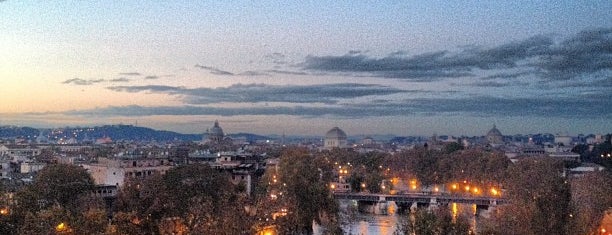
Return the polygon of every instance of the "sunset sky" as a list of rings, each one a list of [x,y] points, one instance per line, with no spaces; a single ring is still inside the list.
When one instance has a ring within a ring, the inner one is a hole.
[[[299,1],[115,1],[56,1],[0,0],[0,125],[44,127],[87,126],[124,123],[186,133],[203,133],[218,119],[225,132],[236,133],[323,135],[330,127],[339,126],[350,135],[367,134],[430,135],[434,133],[456,135],[482,135],[495,124],[504,134],[559,133],[612,133],[612,1]]]

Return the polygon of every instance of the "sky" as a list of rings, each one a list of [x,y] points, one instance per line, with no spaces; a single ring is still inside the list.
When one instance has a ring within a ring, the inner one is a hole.
[[[0,124],[44,128],[128,124],[187,133],[204,133],[217,119],[227,133],[247,132],[261,134],[322,135],[334,126],[340,127],[349,135],[375,134],[414,135],[484,135],[494,124],[504,134],[554,133],[581,134],[612,133],[612,1],[287,1],[58,1],[0,0]]]

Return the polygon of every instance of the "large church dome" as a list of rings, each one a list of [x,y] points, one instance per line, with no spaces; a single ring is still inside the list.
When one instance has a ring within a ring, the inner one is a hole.
[[[334,127],[327,132],[325,136],[325,140],[324,145],[325,148],[343,148],[347,146],[347,136],[345,132],[339,128],[338,127]]]
[[[215,121],[213,127],[208,130],[207,133],[207,137],[208,141],[217,142],[217,143],[223,140],[224,134],[223,130],[219,125],[218,121]]]
[[[334,127],[326,133],[326,138],[342,138],[346,139],[347,137],[346,133],[338,127]]]

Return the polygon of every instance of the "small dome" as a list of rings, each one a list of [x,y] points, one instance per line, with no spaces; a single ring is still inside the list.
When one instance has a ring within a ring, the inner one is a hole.
[[[493,125],[493,128],[487,132],[486,137],[487,142],[491,144],[503,144],[503,136],[501,132],[497,129],[495,125]]]
[[[344,131],[337,127],[334,127],[326,133],[326,138],[342,139],[346,139],[347,137],[346,133]]]
[[[492,129],[488,131],[487,136],[503,136],[501,132],[497,129],[495,125],[494,125]]]

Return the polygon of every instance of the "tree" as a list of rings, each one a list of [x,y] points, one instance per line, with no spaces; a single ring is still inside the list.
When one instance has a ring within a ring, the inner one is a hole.
[[[458,216],[454,219],[450,212],[447,208],[439,208],[432,211],[421,209],[411,214],[409,218],[401,223],[397,233],[409,235],[413,234],[424,235],[460,235],[469,234],[469,225],[466,218],[463,216]]]
[[[113,224],[116,225],[116,229],[119,234],[155,234],[158,230],[158,225],[165,215],[166,211],[163,207],[163,196],[166,190],[164,187],[161,175],[157,174],[142,180],[134,178],[128,178],[117,194],[116,210],[113,216]]]
[[[464,149],[463,145],[457,142],[450,142],[452,143],[445,144],[443,148],[443,152],[446,154],[449,154],[457,151],[462,150]]]
[[[313,221],[320,224],[323,222],[330,222],[330,224],[336,224],[338,213],[338,206],[332,196],[327,184],[321,178],[320,172],[314,162],[314,157],[309,154],[305,149],[288,149],[281,157],[279,167],[279,174],[278,178],[283,185],[281,190],[284,195],[279,199],[281,205],[286,206],[287,214],[279,219],[279,230],[286,233],[313,234],[312,225]]]
[[[52,165],[49,165],[38,172],[31,189],[32,190],[39,194],[39,199],[50,205],[58,203],[61,207],[65,207],[72,212],[77,209],[78,205],[74,203],[82,196],[87,195],[92,193],[94,188],[94,183],[93,179],[87,171],[83,168],[75,165],[61,164],[56,164]]]
[[[206,165],[196,164],[175,167],[163,176],[163,179],[168,197],[165,202],[168,206],[168,211],[172,217],[178,217],[182,219],[188,231],[199,234],[217,234],[222,233],[237,234],[248,233],[251,226],[251,224],[243,206],[247,203],[238,190],[229,180],[229,175],[218,171]],[[240,224],[235,222],[240,220]]]
[[[25,187],[16,193],[15,199],[17,203],[12,209],[11,217],[13,222],[14,233],[27,234],[37,234],[41,232],[47,233],[54,230],[60,223],[64,223],[64,233],[72,232],[92,234],[102,233],[106,228],[104,207],[99,198],[92,197],[94,186],[93,179],[83,168],[73,165],[55,164],[47,166],[41,170],[35,178],[33,184]]]
[[[203,164],[192,164],[173,168],[164,175],[156,175],[144,180],[131,179],[119,192],[117,204],[117,212],[114,217],[114,223],[119,234],[168,234],[172,233],[185,234],[241,234],[250,233],[252,223],[244,208],[246,201],[229,179],[228,175]]]
[[[532,158],[522,160],[512,165],[508,169],[508,177],[504,184],[507,190],[506,194],[509,203],[500,207],[498,214],[494,216],[495,223],[497,227],[493,229],[501,234],[568,234],[570,226],[570,215],[572,211],[570,202],[571,198],[570,187],[566,178],[562,176],[563,167],[563,163],[549,158]]]
[[[572,197],[572,204],[575,209],[575,212],[573,216],[575,226],[572,232],[574,234],[595,234],[599,224],[605,212],[612,203],[612,176],[610,172],[603,171],[588,173],[582,176],[571,179]]]

